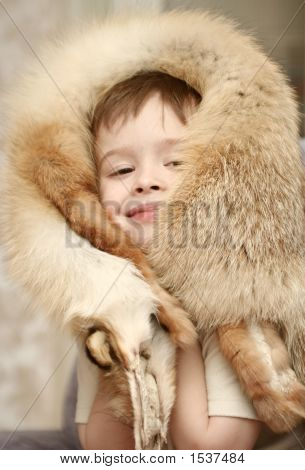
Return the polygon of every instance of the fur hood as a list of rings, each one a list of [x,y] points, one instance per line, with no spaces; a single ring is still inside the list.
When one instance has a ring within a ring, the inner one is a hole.
[[[61,214],[33,182],[33,173],[40,170],[31,168],[29,155],[43,154],[42,137],[46,140],[45,128],[56,128],[56,146],[70,155],[72,164],[82,169],[82,174],[94,181],[94,167],[91,152],[90,120],[97,99],[116,83],[140,71],[159,70],[184,80],[204,97],[199,107],[186,126],[179,150],[185,163],[180,182],[170,195],[171,214],[163,213],[159,232],[151,244],[148,255],[162,285],[179,298],[201,330],[241,321],[271,321],[282,329],[296,368],[301,376],[305,340],[304,189],[304,174],[298,144],[298,117],[295,97],[279,67],[267,58],[253,39],[239,32],[231,21],[202,12],[173,11],[162,15],[112,19],[78,30],[42,51],[39,63],[34,64],[9,99],[10,128],[8,134],[5,206],[3,210],[7,266],[13,276],[44,304],[47,310],[67,320],[77,311],[84,311],[90,316],[102,286],[95,280],[105,278],[101,268],[111,261],[106,253],[101,266],[96,261],[96,250],[83,241],[74,253],[68,252],[65,242],[68,230]],[[82,282],[76,286],[77,268]],[[75,267],[74,275],[69,275],[70,266]]]

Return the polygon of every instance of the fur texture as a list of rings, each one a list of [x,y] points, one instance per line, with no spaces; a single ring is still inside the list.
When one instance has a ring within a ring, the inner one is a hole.
[[[114,416],[118,419],[134,428],[135,449],[161,449],[167,440],[167,432],[170,414],[175,398],[175,347],[169,340],[167,333],[163,331],[155,321],[153,326],[153,335],[146,343],[142,343],[140,354],[134,357],[132,365],[127,371],[122,368],[122,361],[115,345],[117,341],[117,332],[113,333],[110,345],[106,334],[99,330],[89,335],[86,343],[97,364],[104,369],[103,382],[103,390],[106,396],[110,397],[107,407]],[[112,348],[116,349],[112,354]]]
[[[252,39],[238,32],[230,20],[198,12],[170,12],[159,16],[113,19],[77,32],[45,51],[41,58],[48,69],[48,74],[35,64],[10,100],[11,123],[7,148],[8,160],[3,227],[8,269],[62,324],[75,320],[76,330],[83,330],[83,320],[101,319],[117,309],[123,313],[136,305],[147,314],[139,320],[138,341],[147,338],[149,312],[155,308],[158,298],[156,285],[154,294],[132,263],[97,250],[79,236],[87,237],[94,246],[110,250],[101,216],[94,224],[86,215],[92,204],[96,204],[96,185],[89,129],[92,110],[98,97],[116,83],[142,70],[160,70],[185,80],[203,96],[201,105],[188,124],[178,151],[184,162],[179,181],[170,198],[171,211],[162,212],[158,231],[147,255],[163,288],[168,289],[191,315],[200,332],[229,324],[236,325],[241,322],[271,322],[281,332],[295,372],[302,382],[305,377],[305,337],[304,190],[305,178],[298,149],[298,119],[296,102],[284,76],[276,65],[266,58]],[[137,266],[138,254],[126,247],[117,254],[129,257]],[[80,244],[76,250],[67,247],[67,236]],[[244,348],[251,348],[254,339],[248,331],[248,341],[243,342]],[[268,419],[269,411],[263,413],[263,418],[274,428],[280,427]],[[86,214],[77,213],[77,203],[81,200]],[[128,339],[128,351],[135,340],[131,330]],[[183,325],[183,312],[180,312],[178,334]],[[66,224],[64,216],[78,235],[73,234]],[[98,245],[101,235],[105,245]],[[174,328],[173,316],[168,324]],[[114,288],[106,295],[114,281]],[[276,399],[270,401],[276,408]],[[263,351],[259,359],[264,362]]]
[[[230,361],[238,376],[242,385],[251,399],[258,415],[276,432],[292,429],[300,420],[305,418],[305,398],[304,387],[297,379],[295,373],[291,368],[286,347],[275,329],[268,325],[260,325],[252,322],[247,324],[243,323],[234,328],[230,327],[219,327],[218,334],[220,347],[225,357]]]

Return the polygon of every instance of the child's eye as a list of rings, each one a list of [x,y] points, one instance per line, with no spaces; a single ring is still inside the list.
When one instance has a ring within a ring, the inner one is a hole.
[[[166,162],[165,166],[173,166],[173,167],[181,165],[181,161],[171,161],[167,163]]]
[[[131,167],[123,167],[125,168],[121,168],[115,171],[108,176],[115,176],[124,175],[133,171],[133,168]]]

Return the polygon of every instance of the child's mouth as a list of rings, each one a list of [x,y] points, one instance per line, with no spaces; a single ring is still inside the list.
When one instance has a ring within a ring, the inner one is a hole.
[[[139,222],[147,222],[151,223],[155,221],[158,204],[159,203],[150,203],[148,204],[143,204],[136,207],[127,212],[127,216]]]
[[[131,216],[132,219],[137,221],[140,222],[154,222],[155,218],[156,211],[154,210],[148,210],[146,211],[136,212],[135,214]]]

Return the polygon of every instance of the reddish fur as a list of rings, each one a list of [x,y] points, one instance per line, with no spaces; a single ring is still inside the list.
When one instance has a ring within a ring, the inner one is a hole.
[[[133,243],[128,235],[117,225],[113,223],[110,216],[101,205],[97,191],[94,169],[84,165],[76,153],[73,160],[60,145],[65,130],[54,125],[47,125],[34,130],[29,139],[22,142],[23,150],[22,159],[24,163],[23,170],[30,179],[36,184],[49,200],[53,202],[75,232],[88,240],[95,247],[110,254],[128,259],[136,265],[148,282],[160,301],[159,316],[160,322],[166,326],[172,335],[173,340],[182,346],[192,343],[196,337],[195,329],[177,300],[158,285],[156,276],[149,265],[143,252]]]
[[[230,361],[237,374],[244,389],[253,402],[255,408],[260,419],[264,421],[274,432],[280,432],[289,431],[295,427],[302,418],[305,419],[305,388],[295,377],[292,381],[290,380],[288,389],[279,390],[273,389],[271,381],[275,371],[279,373],[284,373],[291,372],[287,351],[277,332],[272,328],[267,326],[263,328],[264,336],[272,351],[272,369],[268,368],[263,356],[256,343],[250,336],[246,324],[241,324],[236,327],[220,327],[217,331],[221,350],[226,358]]]

